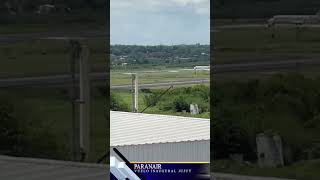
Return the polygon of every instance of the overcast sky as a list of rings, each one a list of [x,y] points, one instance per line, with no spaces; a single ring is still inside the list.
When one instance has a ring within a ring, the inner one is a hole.
[[[139,45],[157,45],[161,44],[165,45],[180,44],[194,44],[198,43],[203,44],[209,44],[210,40],[210,0],[111,0],[111,44],[125,44],[130,45],[134,44]]]

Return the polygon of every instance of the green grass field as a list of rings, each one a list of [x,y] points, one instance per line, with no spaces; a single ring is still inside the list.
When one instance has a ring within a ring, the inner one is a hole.
[[[133,73],[137,73],[139,78],[139,83],[152,83],[162,82],[183,81],[188,80],[205,79],[209,79],[210,77],[210,72],[208,71],[199,71],[196,75],[193,70],[184,70],[181,68],[176,68],[174,69],[158,69],[154,70],[150,69],[149,70],[145,69],[139,69],[135,71],[131,71]],[[116,85],[131,84],[131,75],[125,73],[131,72],[129,71],[111,71],[111,85]],[[187,69],[191,69],[194,67],[191,67]]]
[[[215,57],[214,62],[216,64],[245,63],[265,62],[291,60],[307,60],[311,59],[315,61],[320,61],[320,28],[303,28],[298,35],[295,28],[283,27],[276,29],[275,39],[271,37],[272,31],[262,27],[238,27],[234,26],[231,28],[221,27],[225,25],[259,24],[262,22],[233,22],[225,20],[216,22],[217,26],[215,33],[214,31],[215,47],[213,53]],[[306,180],[314,180],[319,179],[319,159],[294,162],[296,163],[282,168],[260,168],[255,164],[251,162],[249,165],[245,163],[241,164],[230,160],[220,159],[215,159],[212,165],[215,172],[260,176],[270,176]],[[230,84],[243,82],[244,84],[250,80],[259,79],[260,81],[267,79],[273,75],[278,74],[296,73],[305,75],[305,77],[312,78],[320,77],[318,66],[308,67],[299,66],[295,68],[262,71],[238,72],[215,74],[212,77],[220,88],[219,83],[229,82]],[[280,130],[282,134],[292,129],[292,140],[303,138],[302,133],[299,133],[299,135],[291,122],[291,128],[287,130],[287,124],[282,124],[283,128]],[[229,114],[236,114],[235,110],[232,106],[240,108],[246,106],[238,102],[234,96],[236,104],[232,103],[225,108],[230,109]],[[269,123],[278,117],[282,117],[280,112],[270,115]],[[233,87],[225,87],[225,91],[231,90]],[[274,124],[268,128],[277,128]],[[233,96],[228,94],[224,99]],[[228,119],[226,114],[223,118]],[[289,118],[291,121],[295,116]],[[285,117],[281,119],[285,122]],[[252,89],[250,93],[254,94]],[[252,113],[253,118],[256,115]],[[300,125],[295,128],[301,128]],[[241,111],[246,113],[246,110]],[[236,120],[238,123],[240,120]]]
[[[47,157],[50,153],[49,157],[52,158],[67,160],[71,160],[71,155],[72,115],[72,108],[71,101],[67,94],[65,89],[60,88],[54,89],[45,89],[30,88],[5,90],[1,90],[2,98],[4,94],[14,105],[14,109],[17,119],[24,124],[25,134],[26,138],[31,139],[30,146],[34,152],[26,155],[33,155],[37,157]],[[96,95],[91,100],[91,150],[90,161],[95,162],[106,152],[106,148],[109,142],[109,138],[107,138],[108,131],[108,122],[106,116],[106,98],[100,95]],[[49,137],[45,137],[44,132],[50,135]],[[38,141],[31,140],[35,137]],[[47,147],[54,146],[54,149]]]
[[[91,71],[97,71],[101,72],[106,70],[106,53],[107,41],[103,38],[106,31],[104,14],[101,10],[94,12],[82,9],[67,15],[56,14],[45,16],[36,16],[31,14],[27,14],[23,16],[2,16],[0,20],[2,24],[0,30],[3,39],[0,43],[0,78],[7,78],[33,76],[43,76],[55,74],[64,74],[70,72],[70,46],[68,37],[78,37],[83,44],[87,44],[90,49],[90,55]],[[71,101],[66,88],[51,87],[31,88],[25,87],[23,88],[3,88],[0,90],[2,97],[8,97],[13,104],[16,118],[25,130],[25,135],[29,143],[26,147],[29,151],[24,154],[28,156],[59,159],[67,160],[71,160],[71,142],[72,108]],[[94,91],[91,101],[91,150],[90,161],[95,162],[103,155],[107,152],[107,146],[109,143],[107,113],[106,108],[107,104],[106,97]],[[66,39],[54,39],[54,37],[66,37]]]
[[[66,40],[30,40],[26,41],[18,41],[18,42],[0,45],[0,60],[1,58],[0,75],[2,77],[30,76],[57,74],[66,73],[70,72],[70,43]],[[91,71],[102,70],[106,69],[106,58],[104,41],[100,39],[90,39],[86,41],[86,42],[90,48],[91,54],[90,52]]]
[[[228,160],[217,160],[213,161],[212,166],[214,172],[223,172],[227,173],[247,175],[258,176],[276,177],[283,178],[287,178],[301,180],[318,180],[320,176],[319,167],[320,169],[320,160],[318,159],[316,160],[302,161],[298,162],[286,167],[278,168],[259,168],[257,165],[253,164],[246,165],[237,163],[237,162],[232,161]]]
[[[296,34],[296,28],[282,27],[277,28],[275,38],[271,38],[272,31],[261,27],[254,27],[232,28],[220,29],[217,26],[217,32],[214,32],[215,41],[214,45],[216,49],[213,51],[215,58],[215,63],[218,64],[252,62],[273,61],[303,59],[312,59],[314,58],[319,59],[320,55],[320,28],[303,28],[297,39]]]

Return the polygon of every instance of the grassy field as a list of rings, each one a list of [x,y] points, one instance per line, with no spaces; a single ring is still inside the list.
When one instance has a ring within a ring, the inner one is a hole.
[[[133,73],[137,73],[139,78],[139,83],[153,83],[162,82],[181,81],[189,80],[204,79],[209,79],[210,77],[210,72],[208,71],[198,71],[197,74],[192,70],[185,70],[181,68],[176,68],[174,69],[153,69],[139,69],[135,71],[131,71]],[[116,85],[131,84],[131,77],[128,73],[129,71],[111,71],[111,85]],[[188,68],[192,69],[192,67]]]
[[[20,76],[31,76],[42,75],[55,74],[66,73],[70,71],[70,43],[66,40],[29,40],[27,41],[21,41],[0,45],[0,60],[1,58],[0,75],[1,77]],[[90,48],[90,60],[92,65],[91,69],[94,71],[98,70],[103,71],[106,67],[106,58],[104,41],[100,39],[90,39],[86,41],[86,42]]]
[[[263,176],[284,178],[288,178],[300,180],[318,180],[320,176],[319,167],[320,169],[320,161],[318,158],[317,160],[301,161],[289,166],[281,168],[260,168],[255,164],[250,164],[246,165],[237,163],[233,161],[227,160],[215,160],[212,164],[212,168],[213,168],[215,172],[221,172],[237,174],[257,176]]]
[[[214,63],[218,64],[272,62],[291,60],[309,60],[320,61],[320,29],[303,27],[298,35],[295,27],[278,27],[275,32],[275,38],[272,38],[272,32],[261,25],[267,21],[255,20],[254,19],[247,22],[244,20],[235,21],[221,20],[216,22],[217,25],[214,34]],[[252,162],[240,164],[234,161],[222,159],[215,159],[212,165],[215,172],[261,176],[270,176],[306,180],[314,180],[319,179],[319,159],[301,161],[300,160],[288,166],[281,168],[260,168]],[[260,81],[267,79],[276,74],[297,74],[302,74],[309,78],[315,78],[319,77],[319,66],[310,66],[306,67],[300,66],[299,67],[287,69],[265,70],[266,71],[252,70],[249,72],[239,72],[215,74],[211,77],[216,82],[215,87],[217,88],[216,92],[223,87],[218,83],[230,83],[230,86],[225,86],[225,92],[232,91],[232,83],[236,84],[241,82],[245,84],[251,80],[257,79]],[[252,115],[247,119],[252,121],[255,117],[258,123],[265,114],[260,112],[255,114],[252,110],[255,105],[248,106],[249,112],[243,109],[239,111],[239,115],[237,115],[236,108],[244,108],[250,100],[246,99],[241,103],[237,96],[228,94],[224,97],[220,94],[224,100],[229,98],[235,101],[227,105],[221,102],[218,106],[226,105],[226,109],[228,113],[220,117],[220,120],[228,121],[229,116],[235,115],[232,119],[236,122],[241,122],[241,114],[245,114]],[[292,140],[297,140],[305,137],[308,141],[307,135],[309,131],[305,133],[298,133],[297,129],[301,128],[301,125],[296,126],[291,123],[288,130],[288,123],[281,123],[278,119],[282,122],[286,120],[281,113],[285,113],[289,110],[285,110],[273,113],[267,121],[270,124],[269,129],[276,129],[278,125],[283,127],[279,129],[280,134],[292,130]],[[259,24],[259,26],[246,27],[247,24]],[[286,119],[292,120],[298,116],[294,115]],[[297,82],[302,87],[306,81]],[[248,94],[255,94],[252,87]],[[233,89],[241,94],[242,90]],[[220,137],[228,136],[220,133]],[[254,123],[248,123],[248,126],[254,125]],[[281,103],[278,101],[273,107]],[[268,100],[261,100],[262,103]],[[223,132],[228,131],[223,128]],[[273,120],[277,122],[272,124]]]
[[[17,119],[24,124],[25,134],[26,138],[31,140],[28,146],[30,147],[33,152],[26,153],[27,156],[44,157],[48,157],[57,159],[70,160],[71,156],[72,114],[72,108],[71,101],[67,94],[66,90],[61,88],[53,89],[42,89],[30,88],[16,89],[5,90],[1,90],[1,95],[4,95],[9,98],[14,105],[14,109]],[[91,101],[91,151],[90,161],[95,162],[105,153],[109,140],[107,137],[108,129],[107,130],[108,124],[106,117],[106,101],[104,96],[96,95]],[[45,137],[47,133],[49,136]]]
[[[266,19],[236,19],[232,20],[228,19],[215,19],[214,22],[217,26],[214,26],[216,31],[213,32],[214,40],[213,44],[214,48],[212,52],[214,56],[213,64],[251,63],[284,61],[291,60],[305,60],[320,61],[320,28],[303,27],[297,37],[296,27],[292,26],[282,27],[277,27],[275,33],[275,38],[272,38],[272,30],[265,27],[266,23]],[[300,73],[305,75],[308,77],[319,76],[319,66],[306,66],[300,65],[295,68],[286,68],[271,70],[254,70],[239,72],[233,72],[227,73],[215,74],[211,77],[216,81],[222,82],[227,80],[234,81],[245,81],[256,78],[266,78],[277,73]],[[250,26],[251,25],[259,25],[257,26]]]
[[[0,43],[0,78],[24,77],[29,76],[37,76],[67,73],[70,71],[70,45],[68,40],[46,39],[52,37],[89,37],[81,41],[89,46],[90,52],[91,71],[97,71],[101,72],[106,71],[106,43],[106,39],[99,37],[106,32],[105,30],[104,23],[98,23],[78,21],[73,21],[76,17],[67,18],[45,23],[45,17],[42,22],[27,22],[30,20],[35,20],[26,18],[20,22],[2,25],[0,28],[1,38],[3,38]],[[54,88],[28,88],[2,88],[0,91],[4,97],[10,97],[10,101],[14,104],[16,117],[25,129],[25,136],[29,143],[25,152],[18,155],[36,157],[60,159],[67,160],[71,160],[71,118],[72,108],[70,99],[67,89],[52,87]],[[106,97],[94,91],[91,101],[91,152],[90,161],[95,162],[106,153],[109,142],[108,133],[108,122],[105,116],[107,103]]]
[[[320,55],[320,41],[319,28],[310,28],[304,27],[297,38],[296,28],[282,27],[277,28],[276,31],[275,38],[271,38],[272,31],[262,27],[252,27],[230,28],[221,28],[220,30],[218,25],[217,30],[214,34],[215,39],[214,44],[215,48],[213,52],[215,56],[214,63],[219,64],[246,62],[253,62],[274,61],[285,60],[308,59],[319,59]]]

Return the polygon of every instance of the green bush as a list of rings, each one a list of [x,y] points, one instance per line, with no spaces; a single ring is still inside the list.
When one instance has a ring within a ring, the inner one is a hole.
[[[15,96],[9,93],[0,92],[0,153],[5,154],[17,156],[27,156],[49,158],[63,158],[64,154],[60,154],[61,150],[58,149],[63,146],[58,146],[58,141],[45,120],[38,118],[34,110],[30,105],[21,101],[18,96]]]
[[[189,87],[175,88],[170,91],[162,96],[160,99],[158,97],[163,93],[158,90],[154,90],[144,96],[144,99],[145,103],[153,106],[157,105],[158,106],[160,110],[164,111],[177,112],[184,112],[182,111],[190,112],[190,104],[197,104],[200,110],[200,113],[209,113],[210,107],[210,91],[208,86],[202,85],[196,85],[198,86]]]
[[[0,151],[4,151],[2,152],[7,153],[13,152],[14,153],[19,152],[19,146],[21,145],[23,136],[24,135],[23,128],[15,116],[14,108],[9,99],[2,96],[0,100],[0,147]]]
[[[247,82],[225,82],[214,85],[212,120],[214,125],[212,130],[214,139],[212,146],[217,158],[228,158],[228,154],[234,153],[234,143],[239,145],[237,151],[243,153],[248,159],[256,159],[256,149],[255,138],[257,134],[270,130],[272,130],[280,134],[286,144],[290,147],[295,161],[308,158],[306,157],[317,157],[318,148],[314,143],[315,140],[320,139],[319,128],[319,114],[320,110],[319,101],[320,89],[319,80],[309,78],[296,74],[288,74],[286,75],[275,75],[267,79],[261,80],[251,80]]]
[[[126,102],[122,100],[120,96],[116,94],[111,92],[110,95],[110,110],[117,111],[129,111],[129,107],[128,104],[124,103]]]

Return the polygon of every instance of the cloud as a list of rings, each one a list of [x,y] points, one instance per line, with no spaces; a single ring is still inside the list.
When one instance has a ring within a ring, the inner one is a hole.
[[[145,11],[153,12],[168,11],[172,11],[181,10],[184,8],[186,8],[192,12],[198,14],[207,14],[207,16],[210,12],[210,0],[111,0],[111,11],[121,11],[126,10],[130,11],[134,10]]]
[[[114,44],[196,44],[194,43],[208,44],[210,40],[210,0],[111,0],[111,43]]]
[[[191,4],[196,5],[208,5],[210,1],[211,0],[170,0],[173,1],[175,3],[176,3],[183,6],[190,5],[190,4],[193,5]]]

